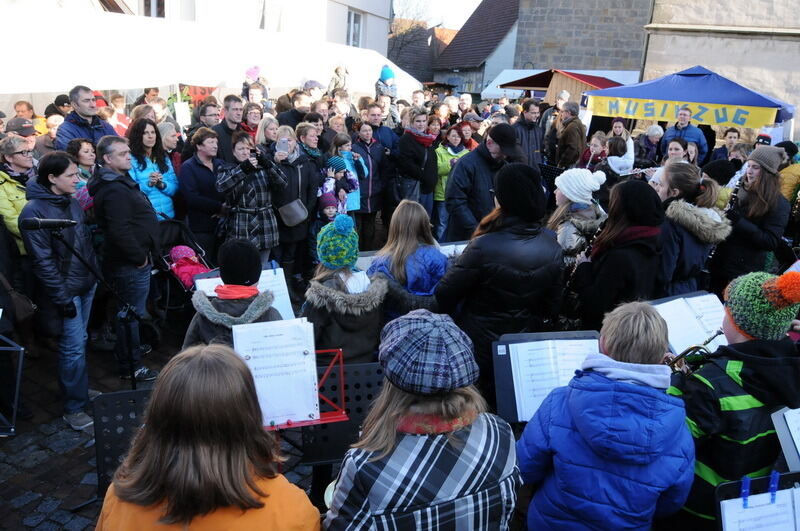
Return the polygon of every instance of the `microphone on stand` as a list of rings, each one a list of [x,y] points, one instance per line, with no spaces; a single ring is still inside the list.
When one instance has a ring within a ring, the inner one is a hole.
[[[62,229],[68,227],[77,225],[77,221],[68,219],[52,219],[30,218],[19,220],[19,226],[21,230],[28,230],[51,229],[49,230]]]

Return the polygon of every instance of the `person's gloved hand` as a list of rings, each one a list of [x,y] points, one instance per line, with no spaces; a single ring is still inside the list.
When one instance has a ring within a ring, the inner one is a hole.
[[[59,306],[59,311],[62,317],[67,318],[75,318],[77,315],[77,309],[73,301],[68,302],[70,303]]]

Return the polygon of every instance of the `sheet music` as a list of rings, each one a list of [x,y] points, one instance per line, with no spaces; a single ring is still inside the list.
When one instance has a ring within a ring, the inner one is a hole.
[[[685,299],[679,298],[664,303],[653,305],[667,323],[669,342],[674,354],[679,354],[687,348],[692,346],[701,344],[721,328],[724,315],[724,307],[714,295],[708,294],[702,296]],[[712,353],[720,345],[728,344],[724,336],[720,335],[707,346]]]
[[[598,352],[598,341],[594,339],[565,339],[509,344],[518,420],[522,422],[529,421],[546,397],[553,389],[567,384],[588,354]]]
[[[800,409],[789,409],[784,412],[784,418],[798,452],[800,452]]]
[[[771,497],[770,493],[752,494],[748,497],[748,507],[744,509],[742,498],[723,500],[721,504],[722,523],[724,531],[748,531],[752,530],[767,531],[798,531],[797,509],[798,489],[777,490],[775,503],[770,503]]]
[[[257,286],[260,293],[268,290],[272,291],[274,298],[272,306],[281,314],[283,320],[294,319],[295,315],[292,308],[285,276],[282,268],[262,270]],[[223,284],[220,276],[208,278],[199,278],[195,279],[195,286],[197,290],[201,290],[209,297],[216,297],[215,287]]]
[[[313,325],[304,319],[287,320],[232,326],[234,348],[249,367],[253,375],[265,425],[319,419],[319,408],[317,372],[314,345]]]

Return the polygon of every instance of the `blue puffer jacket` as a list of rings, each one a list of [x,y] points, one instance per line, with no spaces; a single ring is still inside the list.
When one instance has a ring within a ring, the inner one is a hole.
[[[537,486],[528,511],[528,529],[590,530],[649,530],[654,517],[666,516],[676,511],[683,505],[693,481],[694,463],[694,444],[685,423],[685,410],[680,400],[666,394],[665,390],[625,381],[629,378],[636,382],[641,375],[630,368],[641,368],[652,376],[665,366],[622,364],[600,354],[593,354],[582,364],[585,369],[589,360],[604,358],[606,365],[614,367],[621,376],[595,370],[578,370],[568,386],[556,389],[549,394],[526,427],[522,437],[517,443],[517,454],[524,483]],[[668,369],[665,375],[658,375],[669,385]]]
[[[174,207],[172,198],[179,188],[178,179],[171,162],[168,157],[165,159],[167,166],[167,171],[163,172],[159,169],[158,164],[151,159],[144,157],[144,167],[140,166],[139,162],[132,155],[131,160],[131,168],[128,173],[138,184],[140,189],[148,198],[153,206],[154,210],[160,215],[162,213],[171,218],[175,217]],[[162,180],[166,186],[163,190],[153,186],[149,186],[150,173],[157,172],[162,174]]]
[[[706,155],[708,151],[708,147],[707,142],[702,130],[692,124],[688,124],[683,128],[678,128],[677,124],[667,129],[664,134],[661,140],[661,153],[666,155],[669,142],[675,138],[682,138],[687,142],[693,142],[697,144],[698,148],[698,161],[704,161]]]
[[[96,116],[93,117],[91,123],[77,114],[74,110],[66,116],[63,123],[58,128],[54,145],[57,150],[65,150],[70,140],[77,138],[88,138],[96,146],[97,142],[104,136],[108,135],[117,136],[117,134],[112,126],[107,122]]]
[[[437,284],[446,271],[448,262],[447,258],[437,247],[429,245],[420,245],[417,249],[406,261],[406,282],[404,286],[411,294],[424,296],[433,295]],[[382,273],[392,280],[396,280],[390,271],[390,256],[382,255],[374,259],[367,272],[370,277],[376,273]]]

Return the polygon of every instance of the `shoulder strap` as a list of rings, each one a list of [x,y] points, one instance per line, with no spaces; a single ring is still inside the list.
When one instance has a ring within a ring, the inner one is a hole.
[[[0,275],[0,283],[6,291],[10,293],[13,289],[5,277],[1,272]]]

